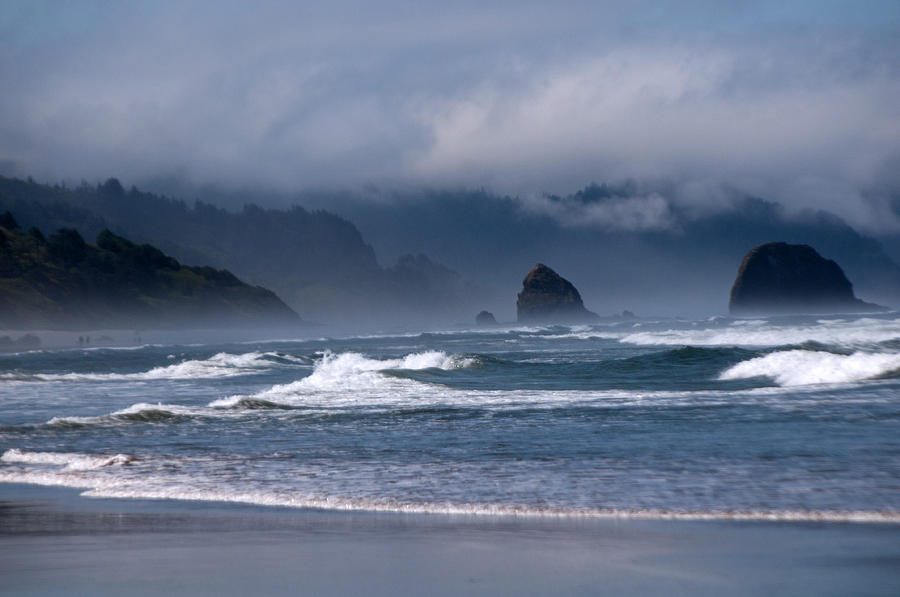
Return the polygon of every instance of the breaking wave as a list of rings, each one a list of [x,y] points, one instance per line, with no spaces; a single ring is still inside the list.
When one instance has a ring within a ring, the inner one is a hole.
[[[324,351],[308,375],[292,382],[272,385],[254,393],[233,395],[194,405],[140,402],[113,412],[92,416],[55,416],[42,425],[56,428],[107,427],[134,424],[177,424],[194,419],[216,419],[252,416],[276,416],[276,411],[304,411],[297,416],[340,411],[364,413],[397,412],[426,408],[455,408],[487,410],[549,409],[562,407],[618,409],[656,407],[688,408],[756,404],[778,405],[787,400],[796,404],[796,398],[786,398],[778,387],[747,388],[737,391],[721,388],[689,389],[548,389],[534,388],[488,389],[457,387],[446,384],[441,373],[492,363],[491,359],[434,351],[411,353],[398,358],[376,359],[354,352],[337,353]],[[770,376],[780,386],[855,382],[883,376],[900,369],[900,355],[876,353],[835,354],[813,350],[791,350],[748,359],[713,375],[721,381]],[[697,361],[718,362],[724,367],[753,353],[738,348],[719,355],[719,349],[683,347],[678,349],[615,361],[609,366],[626,373],[636,367],[640,370],[670,365],[690,366]],[[269,363],[266,354],[250,353],[239,360],[243,367]],[[222,362],[221,354],[205,361],[189,361],[185,363]],[[831,401],[832,396],[819,396],[822,405]]]
[[[225,488],[205,488],[203,481],[167,480],[141,471],[130,476],[115,476],[116,469],[143,462],[126,454],[105,455],[47,452],[31,452],[11,448],[0,457],[0,461],[13,465],[18,469],[0,471],[0,482],[70,487],[84,489],[83,496],[96,498],[151,499],[237,503],[274,507],[286,507],[335,511],[510,517],[676,520],[717,520],[795,522],[802,521],[870,523],[900,523],[900,511],[736,509],[720,510],[688,510],[649,508],[575,508],[482,503],[410,502],[387,498],[364,498],[310,494],[293,491],[230,490]]]
[[[849,355],[836,354],[822,351],[792,350],[775,352],[738,363],[720,374],[719,380],[732,380],[759,377],[767,377],[773,379],[779,386],[796,386],[816,384],[835,384],[856,382],[884,377],[900,372],[900,354],[856,352]]]
[[[86,491],[83,495],[89,497],[110,498],[163,499],[239,503],[264,506],[337,511],[465,516],[519,517],[524,518],[559,518],[699,521],[704,520],[782,522],[900,523],[900,511],[769,510],[679,510],[657,509],[536,507],[507,504],[493,504],[404,502],[388,499],[372,499],[325,496],[299,496],[293,493],[259,492],[232,492],[209,490],[178,489],[172,490],[136,489],[108,487]]]
[[[73,453],[45,452],[30,452],[17,449],[9,449],[0,456],[0,461],[10,463],[54,466],[61,470],[72,471],[82,471],[98,469],[113,466],[127,465],[139,461],[135,457],[124,454],[118,454],[110,456]]]
[[[134,373],[78,373],[56,374],[37,374],[30,376],[13,373],[2,375],[9,379],[21,380],[30,379],[42,381],[123,381],[201,379],[222,378],[263,373],[276,366],[288,364],[308,364],[304,359],[277,353],[250,352],[241,354],[218,353],[205,360],[189,360],[162,367],[156,367],[147,371]]]
[[[258,407],[267,403],[282,405],[303,405],[296,400],[327,393],[326,401],[318,403],[335,406],[356,404],[360,398],[353,390],[367,390],[365,401],[380,401],[386,397],[407,394],[412,388],[421,388],[426,384],[398,376],[398,372],[407,371],[437,369],[446,371],[470,367],[478,363],[477,359],[435,351],[409,354],[401,358],[391,359],[373,359],[354,352],[336,353],[325,351],[310,375],[292,383],[276,385],[253,396],[234,396],[210,402],[209,406],[216,408],[234,408],[248,405]]]
[[[746,346],[774,346],[797,345],[812,342],[842,346],[857,346],[878,344],[900,338],[900,319],[884,319],[862,318],[853,320],[820,321],[804,325],[778,325],[772,324],[765,326],[750,325],[754,321],[736,320],[726,327],[717,327],[682,329],[672,329],[627,333],[619,336],[619,342],[640,345]]]
[[[187,420],[203,413],[200,409],[182,406],[180,405],[139,403],[109,414],[89,417],[54,417],[44,424],[51,427],[69,427],[102,426],[114,425],[124,422],[167,423],[174,423]]]
[[[367,387],[374,380],[387,378],[381,374],[391,371],[437,369],[452,370],[473,366],[478,362],[474,359],[434,351],[409,354],[401,358],[380,360],[369,358],[359,353],[349,352],[336,354],[327,350],[316,364],[312,374],[298,382],[308,387],[319,389],[346,389],[362,380]]]

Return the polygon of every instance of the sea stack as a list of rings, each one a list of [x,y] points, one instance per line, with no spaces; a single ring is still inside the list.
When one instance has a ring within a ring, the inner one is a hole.
[[[887,310],[883,307],[862,301],[854,296],[852,285],[840,267],[835,261],[824,258],[808,245],[794,245],[781,242],[771,242],[756,247],[750,250],[743,259],[731,291],[729,309],[732,315],[749,315],[807,313],[864,312]]]
[[[497,322],[494,315],[490,311],[483,310],[478,313],[475,319],[477,325],[483,327],[497,326]]]
[[[523,281],[523,290],[518,294],[517,307],[517,321],[524,323],[570,323],[591,321],[597,319],[597,315],[585,309],[579,292],[573,285],[544,264],[537,264],[532,268]]]

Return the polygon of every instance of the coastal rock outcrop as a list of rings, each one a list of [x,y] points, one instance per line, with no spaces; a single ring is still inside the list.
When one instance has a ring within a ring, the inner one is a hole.
[[[477,314],[475,320],[477,325],[483,327],[493,326],[498,325],[494,315],[490,311],[483,310]]]
[[[755,247],[748,252],[742,261],[731,291],[729,310],[734,315],[794,313],[862,312],[881,311],[887,308],[860,300],[854,296],[852,285],[840,267],[835,261],[824,258],[809,245],[795,245],[782,242],[772,242]]]
[[[522,322],[555,322],[566,323],[592,321],[599,317],[585,308],[578,290],[567,280],[545,265],[539,263],[532,268],[523,281],[523,290],[518,294],[517,305],[517,321]]]

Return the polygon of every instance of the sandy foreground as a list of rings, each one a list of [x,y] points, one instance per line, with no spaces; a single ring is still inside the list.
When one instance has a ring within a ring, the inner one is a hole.
[[[900,595],[900,524],[880,524],[556,519],[331,512],[189,502],[83,499],[76,490],[20,485],[0,485],[0,595],[507,595]]]

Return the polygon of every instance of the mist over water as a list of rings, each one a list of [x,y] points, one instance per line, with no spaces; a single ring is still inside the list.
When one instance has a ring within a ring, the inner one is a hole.
[[[253,342],[149,345],[132,350],[103,350],[101,360],[84,350],[44,350],[1,356],[0,481],[78,487],[88,496],[206,500],[332,509],[543,516],[603,516],[900,522],[900,428],[900,321],[894,313],[871,317],[800,317],[763,319],[633,320],[581,326],[513,327]]]

